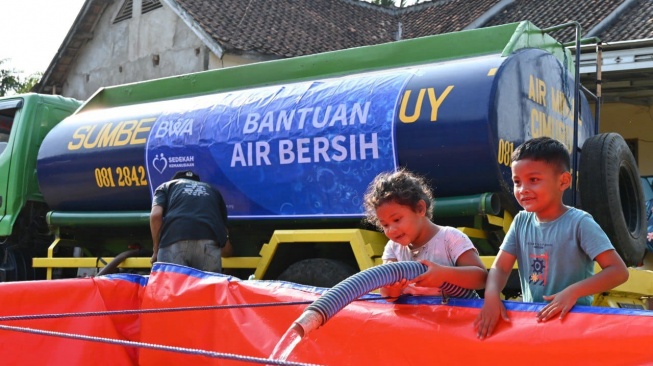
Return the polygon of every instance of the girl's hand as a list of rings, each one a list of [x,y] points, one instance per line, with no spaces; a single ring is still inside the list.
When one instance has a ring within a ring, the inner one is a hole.
[[[381,287],[380,292],[383,297],[391,297],[386,301],[395,301],[403,292],[403,291],[409,283],[407,279],[403,279],[390,285]]]
[[[417,295],[424,296],[441,296],[442,292],[439,288],[431,287],[419,287],[414,284],[410,284],[403,290],[403,294]]]
[[[431,262],[427,260],[420,260],[419,262],[427,266],[427,270],[422,274],[414,278],[411,282],[420,287],[441,287],[445,281],[444,280],[441,275],[441,265]]]

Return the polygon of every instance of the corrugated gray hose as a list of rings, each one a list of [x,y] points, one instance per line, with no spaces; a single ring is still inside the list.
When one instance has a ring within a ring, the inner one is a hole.
[[[424,264],[412,261],[402,261],[389,263],[369,268],[354,275],[342,281],[327,291],[318,299],[308,306],[300,318],[295,322],[302,326],[305,334],[322,325],[345,306],[354,300],[367,293],[380,287],[389,285],[404,279],[410,280],[425,272],[427,268]],[[481,299],[475,291],[447,283],[444,283],[441,288],[444,296],[471,299]]]

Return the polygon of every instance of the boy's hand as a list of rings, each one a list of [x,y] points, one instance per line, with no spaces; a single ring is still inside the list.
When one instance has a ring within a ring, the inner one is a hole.
[[[474,327],[477,331],[477,338],[482,339],[489,337],[493,332],[500,318],[508,322],[510,321],[505,307],[499,298],[486,298],[480,313],[474,321]]]
[[[440,278],[441,272],[440,270],[441,266],[437,264],[427,260],[420,260],[419,262],[427,266],[427,270],[422,274],[414,278],[411,282],[412,283],[419,287],[440,287],[444,284],[444,279]]]
[[[543,296],[543,299],[550,302],[542,308],[537,314],[537,321],[542,322],[546,321],[554,317],[558,314],[560,314],[559,318],[563,319],[576,303],[577,297],[573,295],[571,290],[568,288],[558,293],[548,296]]]

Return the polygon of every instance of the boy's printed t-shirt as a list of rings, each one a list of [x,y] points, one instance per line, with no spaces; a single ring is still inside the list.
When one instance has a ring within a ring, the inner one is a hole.
[[[553,222],[540,222],[532,212],[521,211],[516,215],[503,243],[501,249],[517,257],[517,259],[524,302],[546,302],[542,296],[556,294],[572,284],[590,277],[594,274],[594,260],[600,253],[614,248],[606,235],[590,214],[569,206],[567,211]],[[578,299],[577,304],[582,305],[591,305],[594,296],[587,296]]]

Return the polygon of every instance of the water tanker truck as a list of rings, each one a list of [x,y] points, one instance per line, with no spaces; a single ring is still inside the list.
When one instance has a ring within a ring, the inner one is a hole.
[[[52,128],[36,114],[23,113],[32,101],[47,110],[43,95],[16,96],[0,102],[14,112],[0,111],[8,148],[0,157],[2,267],[6,279],[23,279],[41,275],[51,279],[107,270],[149,270],[151,250],[149,212],[153,190],[180,170],[190,169],[222,192],[229,210],[229,228],[236,255],[222,260],[226,272],[245,278],[278,279],[329,287],[353,273],[379,264],[386,237],[363,222],[362,196],[369,182],[380,172],[406,167],[430,180],[435,196],[434,221],[458,227],[471,237],[488,267],[518,207],[512,196],[510,154],[519,144],[532,137],[549,136],[564,142],[572,154],[575,183],[565,196],[566,202],[589,211],[609,235],[619,253],[631,267],[640,264],[645,253],[644,206],[636,162],[618,134],[600,134],[584,92],[579,91],[577,69],[570,51],[546,33],[527,21],[482,29],[472,30],[104,88],[77,108],[75,101],[67,100],[69,114]]]

